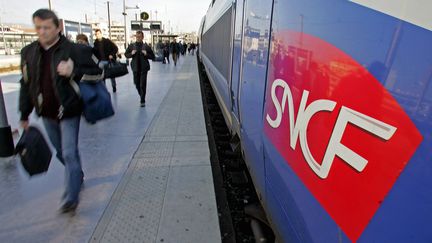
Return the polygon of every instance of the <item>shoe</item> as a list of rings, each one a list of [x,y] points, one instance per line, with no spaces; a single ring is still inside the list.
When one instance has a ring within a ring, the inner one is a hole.
[[[117,90],[116,87],[113,87],[113,93],[116,93]]]
[[[78,205],[78,202],[67,202],[63,204],[60,209],[60,212],[64,214],[65,213],[74,212],[76,209]]]
[[[141,102],[140,106],[143,107],[145,107],[145,102]]]

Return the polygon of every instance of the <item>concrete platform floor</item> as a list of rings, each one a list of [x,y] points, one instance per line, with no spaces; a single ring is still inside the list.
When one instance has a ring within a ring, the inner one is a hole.
[[[118,92],[112,95],[117,114],[111,119],[92,125],[81,122],[80,147],[85,175],[85,185],[81,194],[81,202],[75,216],[58,214],[60,198],[63,188],[64,167],[54,159],[47,174],[29,179],[17,161],[0,161],[0,242],[82,242],[89,241],[114,242],[220,242],[220,236],[206,134],[195,57],[185,56],[177,66],[152,63],[152,69],[149,74],[147,105],[144,109],[139,107],[139,99],[133,84],[131,74],[118,79]],[[7,75],[0,78],[9,88],[5,96],[9,121],[13,128],[18,125],[16,82],[20,75]],[[33,123],[40,126],[40,120],[33,116]],[[110,80],[106,83],[110,90]]]

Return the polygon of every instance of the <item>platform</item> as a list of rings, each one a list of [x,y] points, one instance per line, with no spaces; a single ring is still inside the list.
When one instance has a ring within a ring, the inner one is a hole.
[[[0,242],[7,242],[170,242],[221,242],[208,145],[195,55],[181,58],[177,66],[153,63],[149,76],[147,108],[139,108],[139,100],[129,75],[118,80],[118,92],[112,96],[116,107],[116,117],[93,126],[83,123],[80,134],[80,146],[85,174],[85,186],[81,194],[81,202],[75,216],[60,215],[57,211],[63,186],[63,168],[57,161],[53,161],[49,173],[38,178],[28,179],[18,164],[2,163],[1,170]],[[17,107],[13,103],[8,109],[10,124],[17,122],[18,116],[12,109]],[[14,101],[18,94],[12,91],[6,95],[6,103]],[[8,83],[13,83],[13,77],[3,77]],[[110,82],[106,81],[110,91]]]
[[[183,64],[182,72],[178,74],[174,83],[170,89],[133,159],[92,237],[92,241],[99,242],[120,242],[124,240],[128,242],[192,242],[220,242],[220,237],[210,161],[210,155],[208,145],[199,85],[195,61]]]

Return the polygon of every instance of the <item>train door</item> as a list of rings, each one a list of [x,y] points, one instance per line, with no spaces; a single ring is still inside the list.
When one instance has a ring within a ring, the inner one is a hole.
[[[239,101],[238,97],[239,93],[239,85],[241,77],[242,55],[243,26],[244,12],[244,0],[238,0],[235,4],[234,34],[233,35],[233,47],[232,68],[232,72],[230,92],[232,107],[232,114],[239,125],[239,121],[240,123],[239,114]]]
[[[265,192],[265,172],[262,137],[263,117],[263,110],[266,81],[270,34],[270,24],[273,0],[246,0],[244,3],[244,16],[241,75],[239,97],[239,113],[241,124],[241,129],[242,147],[258,192],[262,197]]]

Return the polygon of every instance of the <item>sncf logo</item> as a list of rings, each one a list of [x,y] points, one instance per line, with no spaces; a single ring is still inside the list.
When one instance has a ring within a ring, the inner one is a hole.
[[[299,180],[328,214],[331,219],[321,219],[317,223],[329,224],[328,220],[333,219],[351,241],[358,241],[384,200],[392,200],[387,195],[422,141],[422,136],[410,118],[389,91],[366,68],[341,50],[326,41],[310,35],[287,30],[273,33],[268,72],[263,122],[266,157],[266,165],[279,173],[284,185],[289,185],[295,181]],[[316,202],[302,202],[297,204],[305,210],[316,206]],[[298,192],[292,192],[295,199]],[[278,196],[280,200],[284,200],[284,196]],[[311,217],[304,220],[316,220]]]
[[[334,101],[326,99],[318,99],[307,105],[309,91],[305,90],[303,92],[297,114],[295,120],[294,113],[293,95],[289,86],[283,79],[276,79],[271,86],[271,98],[277,114],[272,118],[270,114],[266,114],[266,120],[272,128],[279,128],[287,107],[288,109],[289,127],[290,139],[290,147],[295,150],[298,139],[300,142],[300,146],[304,157],[310,167],[319,177],[323,179],[327,178],[332,166],[335,156],[337,156],[360,173],[367,166],[368,160],[341,143],[345,130],[349,124],[353,125],[382,139],[389,140],[393,135],[397,128],[388,124],[344,106],[342,106],[333,129],[324,157],[321,163],[316,161],[309,147],[307,139],[307,131],[308,125],[312,117],[319,112],[333,112],[337,103]],[[283,89],[281,102],[280,102],[275,91],[279,88]]]

